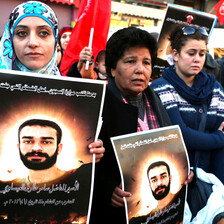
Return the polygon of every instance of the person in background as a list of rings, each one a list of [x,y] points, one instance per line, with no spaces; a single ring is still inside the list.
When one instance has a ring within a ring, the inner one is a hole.
[[[94,79],[103,80],[107,80],[106,70],[105,63],[105,50],[101,50],[97,55],[95,62],[93,62],[94,57],[93,59],[92,50],[88,47],[84,47],[80,53],[79,57],[79,61],[74,63],[69,70],[67,76],[73,77],[84,78]],[[89,65],[87,69],[86,68],[86,61],[89,61]]]
[[[206,52],[206,56],[205,61],[203,68],[203,69],[206,73],[210,73],[215,75],[217,81],[221,83],[221,77],[220,66],[217,62],[212,56],[209,52]]]
[[[57,67],[60,68],[61,61],[62,57],[62,53],[63,55],[61,47],[59,43],[57,43],[57,60],[56,58]]]
[[[56,63],[57,53],[58,24],[58,20],[53,10],[47,5],[38,1],[28,1],[17,6],[11,13],[0,44],[0,69],[12,70],[16,70],[20,71],[54,75],[61,76]],[[96,157],[97,159],[102,157],[105,150],[102,141],[99,140],[92,143],[89,146],[90,153],[96,153]]]
[[[98,78],[98,79],[102,79],[103,80],[107,79],[106,71],[105,62],[105,58],[106,52],[105,50],[101,50],[97,55],[95,62],[95,67],[94,69],[97,74]]]
[[[106,149],[104,156],[101,161],[97,164],[94,188],[93,207],[91,218],[92,223],[126,223],[123,197],[131,197],[131,192],[122,191],[121,186],[121,179],[118,166],[110,139],[111,137],[167,126],[171,124],[167,113],[158,96],[147,83],[149,83],[153,65],[156,59],[157,47],[156,40],[146,31],[132,27],[128,27],[120,30],[113,34],[108,41],[106,47],[106,56],[105,61],[108,78],[108,82],[103,113],[103,125],[100,133],[100,137],[103,141]]]
[[[65,51],[67,46],[69,42],[73,27],[69,26],[71,25],[67,25],[63,27],[59,30],[59,43],[61,47],[63,53]]]
[[[220,68],[220,82],[223,88],[224,88],[224,55],[223,57],[216,59],[216,62],[219,64]]]
[[[162,77],[152,82],[151,86],[159,95],[166,109],[173,124],[179,125],[181,129],[188,153],[191,166],[202,168],[206,172],[213,173],[224,183],[223,163],[224,155],[224,103],[224,94],[222,86],[215,78],[214,74],[208,74],[202,70],[205,61],[208,35],[204,29],[191,27],[177,27],[170,36],[173,57],[175,64],[164,70]]]

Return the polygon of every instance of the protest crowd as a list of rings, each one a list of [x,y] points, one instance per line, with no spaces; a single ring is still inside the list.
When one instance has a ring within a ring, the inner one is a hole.
[[[119,167],[110,138],[116,136],[176,125],[180,127],[189,157],[190,169],[188,175],[182,185],[188,185],[187,194],[183,220],[177,218],[167,223],[176,223],[219,224],[224,223],[224,174],[223,170],[224,150],[224,57],[216,61],[208,55],[207,46],[209,33],[203,28],[189,26],[177,27],[169,34],[169,40],[171,44],[173,63],[164,70],[160,78],[153,79],[153,67],[156,63],[157,57],[158,42],[154,35],[139,28],[131,27],[120,29],[107,40],[110,18],[101,18],[99,13],[95,22],[91,24],[88,14],[82,18],[82,11],[85,7],[84,2],[80,7],[79,18],[74,28],[70,26],[60,27],[60,19],[46,3],[35,1],[28,1],[17,6],[11,13],[0,43],[0,69],[53,75],[69,79],[78,78],[92,79],[106,82],[106,90],[102,116],[103,123],[97,140],[89,145],[89,153],[96,155],[96,162],[93,195],[89,223],[123,224],[128,223],[124,199],[132,198],[132,192],[123,190]],[[140,219],[134,219],[129,223],[154,223],[147,221],[147,216]],[[108,15],[110,15],[110,1],[105,0],[103,4],[104,10],[108,7]],[[83,37],[80,33],[83,27],[89,30],[89,36]],[[91,42],[91,26],[95,27]],[[101,28],[95,24],[100,20]],[[32,6],[39,10],[31,11]],[[210,71],[205,69],[210,66]]]

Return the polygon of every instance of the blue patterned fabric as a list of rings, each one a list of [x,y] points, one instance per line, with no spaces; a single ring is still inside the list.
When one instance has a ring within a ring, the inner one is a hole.
[[[58,33],[58,20],[54,12],[50,7],[45,4],[41,2],[35,1],[29,1],[21,4],[16,7],[11,13],[3,35],[0,44],[0,69],[15,70],[39,73],[46,74],[61,75],[57,67],[56,61],[57,53],[57,48],[56,48]],[[14,30],[17,25],[22,19],[26,17],[30,17],[31,16],[38,17],[43,19],[50,25],[53,31],[55,39],[55,51],[53,56],[50,62],[42,68],[37,70],[31,70],[24,66],[17,58],[15,53],[13,49],[13,40]]]

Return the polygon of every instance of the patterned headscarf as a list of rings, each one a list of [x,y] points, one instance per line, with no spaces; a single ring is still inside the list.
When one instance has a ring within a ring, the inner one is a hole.
[[[57,49],[56,47],[58,35],[58,21],[56,16],[54,12],[50,7],[45,4],[41,2],[35,1],[28,1],[17,6],[11,13],[3,35],[1,40],[0,47],[0,69],[16,70],[46,74],[61,75],[56,65]],[[52,58],[50,62],[42,68],[37,70],[31,70],[26,67],[20,62],[16,56],[13,45],[13,40],[14,30],[18,23],[24,18],[30,16],[39,17],[46,21],[51,27],[53,31],[55,39],[55,51]]]

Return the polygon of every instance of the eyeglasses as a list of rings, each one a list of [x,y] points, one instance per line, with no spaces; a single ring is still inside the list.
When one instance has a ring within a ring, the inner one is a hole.
[[[207,36],[208,36],[208,34],[206,30],[202,28],[198,27],[199,28],[189,27],[183,27],[182,30],[184,35],[191,35],[196,33],[196,31],[199,31],[202,35]]]

